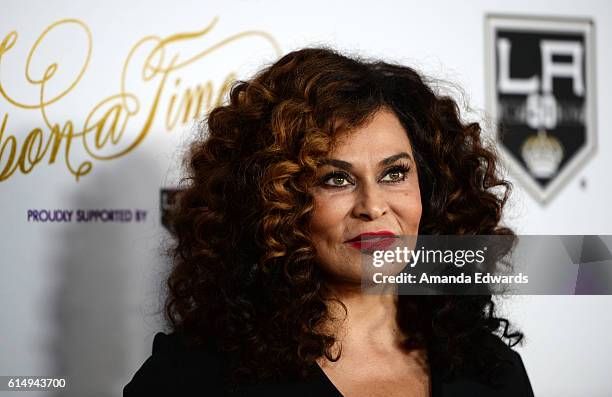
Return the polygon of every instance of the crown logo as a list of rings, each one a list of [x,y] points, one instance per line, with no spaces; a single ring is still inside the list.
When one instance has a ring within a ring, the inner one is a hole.
[[[544,129],[540,129],[536,135],[533,135],[526,139],[521,148],[521,154],[529,170],[534,177],[541,178],[550,178],[557,172],[559,165],[564,155],[564,151],[562,145],[559,140],[554,137],[549,135]]]

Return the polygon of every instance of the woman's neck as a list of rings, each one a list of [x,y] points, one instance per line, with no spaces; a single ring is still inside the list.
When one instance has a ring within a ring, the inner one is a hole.
[[[329,309],[332,325],[332,331],[342,345],[343,350],[356,346],[369,346],[379,349],[394,349],[404,339],[396,320],[397,306],[397,295],[393,291],[377,294],[364,293],[360,288],[341,288],[337,286],[330,286],[330,297],[334,298],[329,305]],[[338,301],[342,302],[346,308],[346,315],[344,310]]]

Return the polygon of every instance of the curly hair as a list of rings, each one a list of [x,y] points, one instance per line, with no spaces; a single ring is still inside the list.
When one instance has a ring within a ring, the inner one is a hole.
[[[235,379],[256,379],[308,375],[319,357],[337,360],[331,353],[336,337],[321,330],[321,325],[330,320],[328,294],[309,234],[309,225],[313,210],[313,197],[308,193],[320,159],[331,151],[337,132],[361,126],[379,109],[391,109],[409,134],[419,172],[422,212],[419,235],[515,235],[511,229],[500,226],[502,211],[512,186],[498,175],[498,158],[494,149],[485,146],[479,123],[462,121],[458,104],[451,96],[439,94],[411,67],[347,56],[328,48],[307,48],[289,53],[248,80],[234,82],[227,103],[212,110],[202,124],[197,139],[191,143],[185,160],[186,172],[170,222],[175,239],[167,252],[173,265],[166,283],[165,317],[171,330],[186,337],[192,345],[211,344],[236,358]],[[496,334],[513,346],[524,337],[520,331],[509,332],[509,320],[496,316],[492,295],[465,296],[445,295],[437,296],[399,296],[397,323],[409,337],[405,348],[427,348],[430,365],[450,375],[471,361],[489,378],[496,366],[496,357],[480,343],[487,335]],[[503,188],[503,197],[493,191]]]

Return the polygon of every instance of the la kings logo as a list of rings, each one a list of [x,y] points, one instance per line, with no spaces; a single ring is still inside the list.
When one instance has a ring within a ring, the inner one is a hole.
[[[593,23],[588,20],[567,20],[488,16],[486,20],[487,92],[487,107],[496,125],[496,140],[506,161],[529,192],[541,203],[547,203],[577,171],[594,152],[596,147],[594,85],[593,42]]]

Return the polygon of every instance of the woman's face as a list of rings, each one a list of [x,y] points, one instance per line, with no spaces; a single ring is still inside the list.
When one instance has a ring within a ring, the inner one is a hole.
[[[416,166],[411,145],[406,132],[392,111],[384,109],[377,112],[367,125],[338,135],[335,149],[317,171],[317,182],[311,191],[314,197],[315,208],[311,222],[312,240],[317,253],[317,258],[332,281],[352,284],[361,282],[362,245],[359,236],[365,233],[389,232],[398,235],[417,235],[422,211],[421,200]],[[375,245],[382,240],[375,238],[367,241]],[[348,242],[355,238],[357,242]]]

